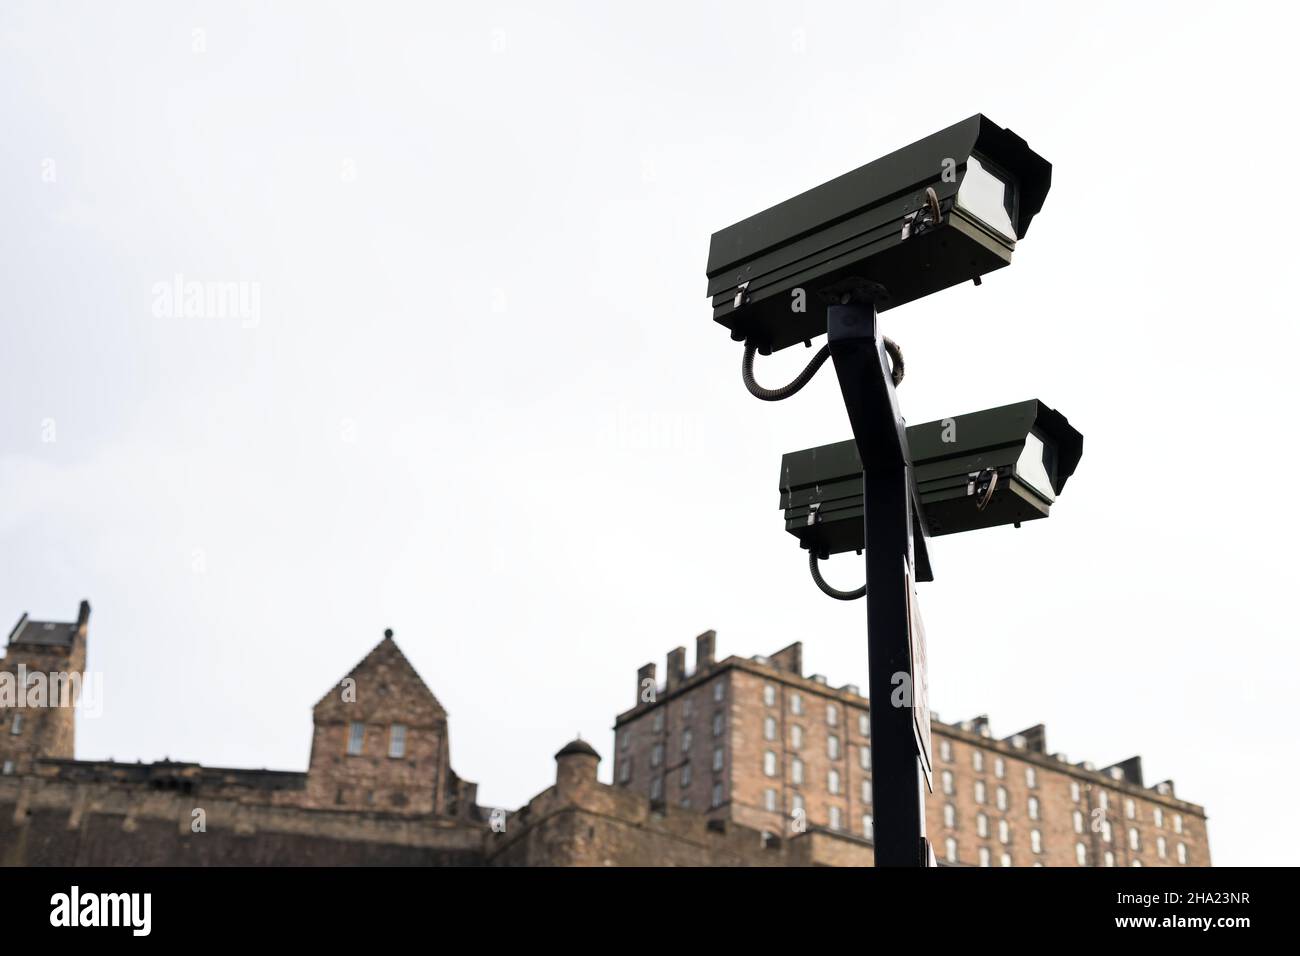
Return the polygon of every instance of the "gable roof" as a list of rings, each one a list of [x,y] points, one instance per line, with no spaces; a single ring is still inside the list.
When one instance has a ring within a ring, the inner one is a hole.
[[[10,635],[8,641],[9,645],[20,644],[66,647],[71,647],[74,643],[79,627],[77,623],[42,622],[31,620],[24,614]]]
[[[446,711],[393,639],[389,630],[384,637],[372,650],[317,702],[313,709],[313,718],[316,723],[349,720],[372,722],[404,723],[413,726],[426,726],[446,720]]]

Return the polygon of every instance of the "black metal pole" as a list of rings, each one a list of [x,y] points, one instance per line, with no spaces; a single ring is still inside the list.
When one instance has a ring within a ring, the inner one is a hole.
[[[913,706],[919,678],[923,687],[924,676],[913,674],[910,614],[912,560],[911,476],[904,421],[900,417],[888,360],[878,328],[873,289],[865,285],[845,294],[827,310],[830,350],[864,469],[865,538],[868,633],[868,687],[872,759],[875,866],[925,866],[929,854],[925,841],[924,775],[914,723]]]

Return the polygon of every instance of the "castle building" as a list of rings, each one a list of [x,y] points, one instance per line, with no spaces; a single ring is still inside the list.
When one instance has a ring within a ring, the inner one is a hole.
[[[449,716],[387,631],[382,641],[316,703],[310,757],[306,772],[217,768],[167,760],[150,764],[75,759],[75,707],[84,668],[90,609],[83,601],[74,624],[19,619],[0,665],[0,864],[7,865],[764,865],[869,865],[873,860],[868,705],[854,687],[831,688],[822,677],[803,677],[799,643],[766,658],[714,660],[714,632],[698,637],[695,670],[688,672],[682,647],[669,653],[667,681],[660,687],[653,664],[638,671],[637,704],[615,721],[614,784],[598,781],[599,753],[587,742],[574,740],[556,753],[556,781],[515,812],[478,806],[476,785],[460,779],[450,767]],[[956,726],[934,722],[936,790],[928,803],[927,824],[939,860],[953,865],[1209,865],[1204,810],[1175,797],[1171,782],[1144,787],[1138,757],[1101,770],[1047,753],[1042,726],[996,741],[981,718]]]
[[[33,622],[24,613],[9,635],[8,648],[0,674],[8,677],[0,679],[0,775],[31,773],[36,757],[73,758],[75,736],[74,708],[78,702],[80,677],[85,671],[87,633],[90,610],[88,602],[82,601],[76,623]],[[33,706],[17,707],[18,703],[29,703]]]
[[[461,780],[450,767],[447,713],[398,647],[390,632],[314,706],[311,760],[306,772],[215,768],[168,760],[148,765],[74,759],[75,695],[10,702],[0,692],[0,863],[113,864],[308,863],[454,864],[480,862],[484,816],[476,803],[476,785]],[[25,614],[11,634],[6,655],[0,662],[0,688],[43,675],[49,683],[84,671],[90,607],[83,601],[76,624],[30,621]]]
[[[854,685],[833,688],[822,675],[803,676],[801,644],[795,643],[769,656],[715,660],[715,634],[711,630],[696,638],[696,668],[687,672],[685,647],[669,651],[664,684],[659,684],[654,663],[637,671],[636,706],[615,718],[615,785],[640,793],[656,805],[702,812],[712,819],[730,821],[777,836],[816,826],[868,845],[872,840],[873,814],[869,704]],[[1146,787],[1139,756],[1100,769],[1049,752],[1042,724],[1001,739],[994,739],[986,716],[952,724],[932,718],[934,790],[926,801],[926,834],[940,863],[988,866],[1208,866],[1210,861],[1204,808],[1177,798],[1172,780]]]

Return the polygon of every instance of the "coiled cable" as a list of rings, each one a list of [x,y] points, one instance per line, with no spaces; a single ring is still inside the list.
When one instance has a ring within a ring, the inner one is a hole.
[[[866,593],[866,584],[851,591],[845,591],[834,588],[826,582],[820,571],[819,558],[815,550],[809,549],[809,565],[812,577],[821,591],[834,599],[848,601],[864,597]]]

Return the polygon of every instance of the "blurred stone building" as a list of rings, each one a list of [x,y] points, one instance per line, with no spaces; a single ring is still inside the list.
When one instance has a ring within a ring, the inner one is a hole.
[[[0,865],[868,865],[872,862],[870,750],[866,702],[853,687],[831,688],[823,678],[802,676],[798,643],[768,658],[714,660],[714,632],[698,637],[696,667],[688,673],[682,647],[669,654],[666,682],[659,686],[653,664],[638,672],[636,706],[615,719],[614,784],[597,781],[599,754],[579,739],[558,751],[555,782],[514,813],[478,806],[475,785],[459,778],[450,766],[448,715],[395,643],[391,632],[315,704],[310,764],[305,772],[216,768],[169,760],[148,765],[74,759],[76,676],[84,673],[90,609],[84,601],[73,624],[19,619],[0,665]],[[940,862],[961,865],[1209,865],[1204,809],[1176,798],[1170,782],[1144,787],[1138,758],[1099,770],[1047,753],[1042,726],[997,741],[983,718],[957,725],[934,723],[936,789],[929,802],[928,829]]]
[[[846,842],[871,846],[873,814],[869,703],[852,684],[834,688],[823,675],[803,676],[801,644],[795,643],[771,655],[715,661],[713,631],[697,637],[695,668],[687,672],[685,647],[670,651],[662,685],[653,663],[638,670],[635,706],[615,719],[614,785],[640,794],[656,806],[700,813],[719,824],[736,824],[778,836],[820,828]],[[990,866],[1208,866],[1210,861],[1204,808],[1176,797],[1172,780],[1145,785],[1140,756],[1101,768],[1049,752],[1043,724],[1000,738],[994,738],[986,715],[949,725],[932,716],[934,790],[927,796],[926,831],[939,863]]]

